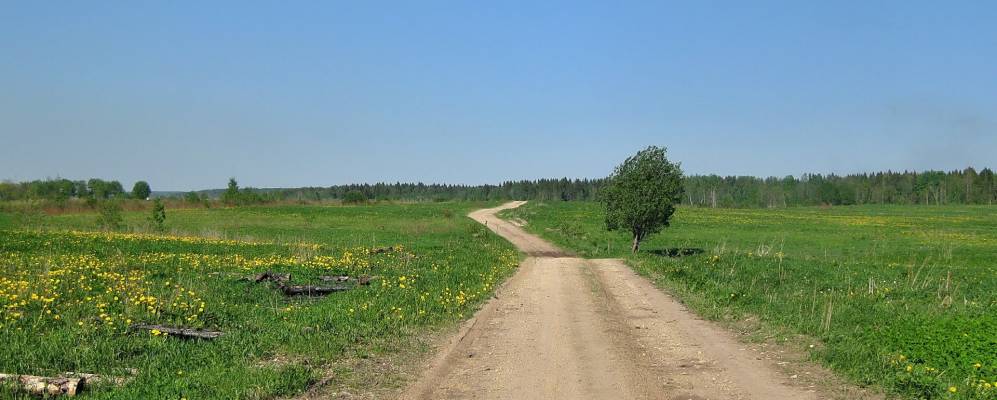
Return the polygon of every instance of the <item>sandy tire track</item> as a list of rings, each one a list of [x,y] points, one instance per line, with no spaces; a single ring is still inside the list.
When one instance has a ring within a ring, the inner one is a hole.
[[[738,343],[729,332],[699,318],[647,280],[635,274],[619,260],[591,260],[569,257],[564,251],[495,216],[498,211],[519,206],[525,202],[512,202],[496,208],[476,211],[468,215],[499,234],[529,256],[516,273],[432,361],[423,375],[400,396],[405,399],[740,399],[823,399],[814,391],[792,386],[776,368]]]

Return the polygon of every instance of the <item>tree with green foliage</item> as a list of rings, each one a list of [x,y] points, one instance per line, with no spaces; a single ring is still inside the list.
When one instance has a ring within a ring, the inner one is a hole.
[[[238,192],[238,196],[236,201],[238,205],[243,205],[264,204],[267,200],[257,192],[257,190],[253,188],[248,187],[242,189]]]
[[[116,181],[106,181],[95,178],[87,180],[87,195],[96,199],[107,199],[121,197],[124,195],[124,190],[120,182]]]
[[[641,243],[648,235],[659,232],[665,227],[669,226],[670,219],[674,213],[676,204],[680,203],[683,193],[683,178],[679,163],[671,163],[666,156],[666,149],[650,145],[624,161],[607,180],[607,186],[602,190],[600,200],[604,203],[606,212],[606,226],[608,230],[625,230],[632,234],[632,252],[636,254]]]
[[[368,199],[366,195],[362,192],[358,190],[351,190],[344,195],[343,199],[343,203],[348,204],[359,204],[366,203]]]
[[[238,183],[233,176],[233,178],[230,178],[226,191],[222,193],[221,198],[222,202],[229,205],[232,205],[237,203],[240,196],[239,187]]]
[[[163,231],[165,227],[166,214],[165,207],[160,198],[155,199],[150,218],[150,220],[157,231]]]
[[[187,192],[184,196],[184,200],[189,203],[194,204],[202,203],[201,202],[202,200],[200,196],[199,196],[197,192],[191,191],[192,192]]]
[[[117,200],[107,200],[101,202],[97,222],[99,227],[106,230],[117,230],[121,228],[123,224],[123,220],[121,214],[121,206]]]
[[[134,185],[132,191],[132,197],[136,199],[140,199],[144,200],[149,198],[151,194],[151,189],[149,184],[145,181],[137,181]]]

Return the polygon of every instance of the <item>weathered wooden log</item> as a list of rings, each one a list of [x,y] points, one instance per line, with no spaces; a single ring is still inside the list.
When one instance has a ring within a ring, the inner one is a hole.
[[[223,332],[192,329],[188,328],[163,326],[162,325],[140,324],[136,324],[131,326],[132,329],[141,329],[151,331],[158,331],[171,336],[186,339],[197,339],[210,340],[215,339],[223,335]]]
[[[334,276],[319,276],[318,279],[322,281],[329,282],[346,282],[351,280],[351,277],[347,275],[336,275]]]
[[[254,275],[253,280],[258,283],[266,281],[279,282],[277,283],[289,282],[291,278],[291,273],[278,273],[271,271],[267,271],[260,274]]]
[[[22,390],[34,395],[51,396],[65,395],[66,396],[75,396],[80,385],[81,380],[77,378],[53,377],[46,377],[27,375],[0,374],[0,383],[5,383],[13,385],[18,390]]]
[[[283,285],[279,287],[285,295],[290,296],[306,295],[307,296],[324,296],[336,292],[349,290],[354,287],[351,285],[321,286],[303,285]]]
[[[80,379],[80,386],[86,386],[108,384],[116,386],[121,386],[130,381],[134,377],[106,376],[95,374],[72,372],[68,372],[60,375],[60,377],[69,378],[75,378]]]
[[[360,285],[369,285],[370,281],[379,277],[376,276],[362,275],[358,277],[352,277],[345,275],[334,275],[332,276],[319,276],[318,279],[325,282],[349,282],[354,281]]]

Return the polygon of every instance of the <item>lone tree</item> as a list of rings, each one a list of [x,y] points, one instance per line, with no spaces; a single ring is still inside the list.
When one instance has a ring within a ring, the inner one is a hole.
[[[154,228],[159,231],[163,231],[165,227],[166,213],[165,207],[160,198],[155,199],[153,208],[150,216],[150,220],[152,223]]]
[[[682,173],[679,164],[670,162],[666,156],[666,149],[654,146],[650,146],[625,160],[608,179],[608,183],[601,193],[601,200],[606,206],[606,225],[608,230],[629,230],[633,236],[632,252],[636,254],[641,243],[648,235],[659,232],[665,227],[669,226],[669,221],[675,210],[675,205],[680,202],[683,194]]]
[[[234,177],[229,179],[228,185],[226,191],[222,193],[221,198],[222,202],[226,204],[231,205],[235,204],[239,199],[239,186],[237,182]]]
[[[121,206],[116,199],[102,201],[100,205],[100,212],[97,221],[98,226],[106,230],[117,230],[122,228],[123,224],[123,220],[121,216]]]
[[[138,199],[147,199],[151,194],[151,189],[149,185],[146,181],[137,181],[134,185],[132,191],[132,197]]]

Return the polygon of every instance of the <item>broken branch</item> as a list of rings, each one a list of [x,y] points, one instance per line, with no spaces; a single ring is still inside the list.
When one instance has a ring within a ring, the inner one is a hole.
[[[324,296],[336,292],[350,290],[352,286],[343,285],[331,286],[292,285],[282,285],[280,287],[284,294],[288,296],[304,295],[311,296]]]
[[[352,277],[345,275],[340,275],[338,276],[319,276],[318,279],[322,281],[329,282],[345,282],[349,281]]]
[[[200,339],[209,340],[217,338],[223,335],[223,332],[215,331],[198,330],[194,329],[173,327],[158,325],[141,324],[131,325],[131,329],[142,329],[150,331],[158,331],[169,335],[187,339]]]
[[[267,271],[253,276],[253,280],[258,283],[260,282],[269,281],[281,283],[290,281],[291,277],[291,273],[278,273],[271,271]]]

